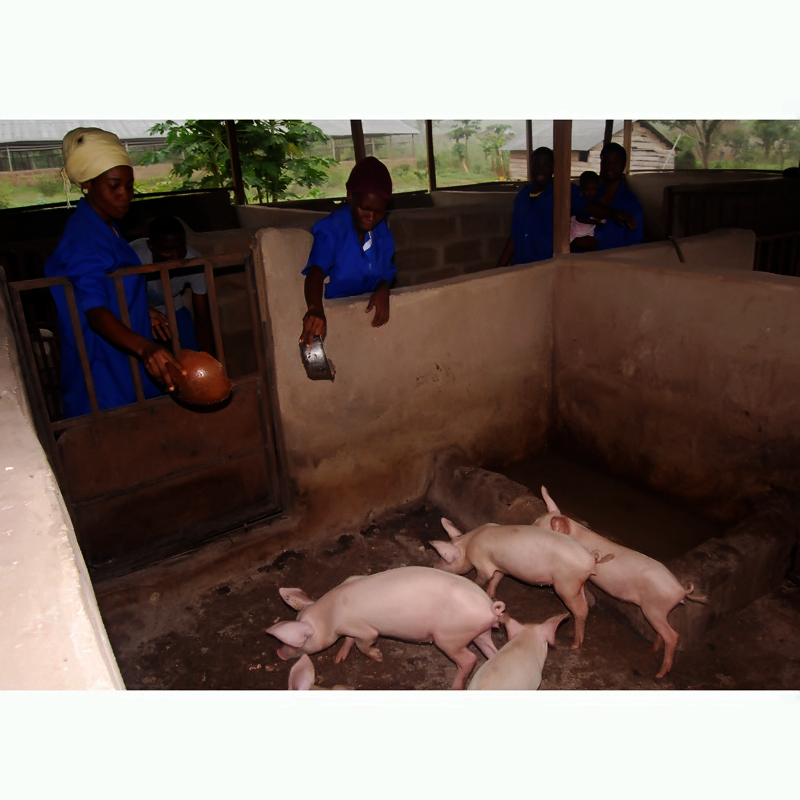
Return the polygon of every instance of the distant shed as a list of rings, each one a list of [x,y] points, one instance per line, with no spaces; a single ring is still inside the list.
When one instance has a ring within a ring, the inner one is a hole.
[[[672,155],[673,142],[646,121],[639,120],[633,122],[630,159],[632,173],[671,170],[674,166]],[[605,120],[573,120],[572,127],[571,175],[574,179],[588,169],[599,173],[600,157],[605,129]],[[524,135],[515,138],[503,147],[510,153],[510,180],[515,181],[527,180],[526,140]],[[553,147],[553,130],[552,121],[534,121],[532,127],[532,146],[534,150],[540,146]],[[612,141],[623,144],[623,122],[614,120]]]
[[[62,162],[61,150],[63,137],[71,130],[80,127],[96,127],[116,134],[132,155],[161,149],[167,140],[164,136],[150,134],[149,129],[160,120],[0,120],[0,172],[21,172],[40,169],[61,168]]]
[[[416,137],[422,135],[418,129],[400,120],[362,120],[365,147],[367,155],[389,158],[395,157],[396,144],[411,144],[411,154],[416,155]],[[331,156],[340,160],[353,160],[353,150],[352,133],[349,120],[307,120],[320,129],[328,138]]]

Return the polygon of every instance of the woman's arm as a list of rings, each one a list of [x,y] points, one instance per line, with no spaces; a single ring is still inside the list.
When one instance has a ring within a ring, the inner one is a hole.
[[[390,313],[389,305],[390,289],[389,283],[385,280],[381,280],[376,286],[372,294],[368,305],[366,309],[366,314],[375,307],[375,314],[371,323],[372,327],[380,327],[388,322]]]
[[[86,313],[87,320],[92,330],[113,345],[137,357],[152,376],[166,385],[170,392],[174,389],[173,381],[166,365],[173,362],[183,374],[187,374],[179,360],[163,347],[136,333],[125,325],[108,309],[102,306],[90,309]]]
[[[503,267],[508,265],[512,259],[514,254],[514,248],[513,235],[510,235],[507,240],[500,257],[495,267]]]
[[[308,347],[312,344],[315,336],[324,337],[327,325],[322,303],[323,287],[325,276],[321,267],[313,265],[307,270],[304,287],[304,295],[308,310],[304,316],[302,333],[299,341],[305,343]]]

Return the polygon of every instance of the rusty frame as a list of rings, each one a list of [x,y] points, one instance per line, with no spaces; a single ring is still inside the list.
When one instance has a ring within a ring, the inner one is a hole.
[[[176,353],[180,346],[173,297],[169,287],[171,270],[202,266],[206,277],[217,358],[226,364],[214,270],[243,264],[256,370],[232,379],[233,392],[231,403],[246,403],[243,407],[259,417],[252,420],[253,434],[260,428],[257,444],[242,446],[244,434],[239,432],[239,449],[234,452],[224,451],[228,442],[224,432],[210,417],[202,418],[199,413],[185,419],[186,424],[200,430],[216,431],[206,452],[217,451],[216,455],[159,478],[150,477],[143,465],[141,478],[123,485],[122,489],[105,491],[88,500],[80,487],[72,486],[59,437],[103,437],[131,426],[144,414],[149,420],[175,418],[175,403],[169,395],[146,400],[143,395],[137,359],[130,357],[137,395],[136,403],[101,411],[98,406],[72,286],[66,278],[49,278],[10,282],[1,279],[10,303],[12,326],[18,343],[22,371],[28,391],[35,428],[57,479],[80,541],[83,537],[80,520],[88,504],[114,503],[123,495],[133,498],[139,493],[157,491],[160,483],[167,493],[170,484],[188,481],[218,467],[229,472],[240,461],[256,458],[266,482],[263,488],[253,489],[253,496],[264,496],[257,516],[232,525],[228,530],[251,524],[280,512],[281,490],[278,469],[274,420],[271,412],[266,350],[256,293],[252,251],[120,269],[108,277],[115,282],[123,322],[130,324],[122,279],[129,275],[158,272],[161,278]],[[52,420],[48,409],[22,302],[22,292],[59,285],[64,287],[91,407],[89,414],[64,420]],[[215,530],[194,537],[189,545],[225,530]],[[105,565],[93,563],[90,552],[86,561],[97,568]],[[126,561],[124,554],[105,561]],[[229,516],[236,516],[234,508]]]

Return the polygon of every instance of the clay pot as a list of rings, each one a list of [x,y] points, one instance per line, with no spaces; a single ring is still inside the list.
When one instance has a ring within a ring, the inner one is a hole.
[[[224,372],[221,363],[208,353],[182,349],[177,357],[188,373],[185,377],[168,363],[167,367],[173,378],[175,388],[174,395],[183,402],[194,405],[210,405],[219,403],[225,400],[231,393],[231,382]]]

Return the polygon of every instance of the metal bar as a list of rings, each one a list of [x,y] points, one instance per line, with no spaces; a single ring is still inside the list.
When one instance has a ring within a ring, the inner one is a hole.
[[[366,157],[366,151],[363,130],[363,126],[361,120],[350,120],[354,148],[355,160],[357,164]]]
[[[94,420],[86,416],[80,416],[58,421],[51,425],[52,430],[56,432],[93,424]],[[123,416],[131,413],[131,406],[128,405],[102,411],[103,419],[106,419],[117,416]],[[249,383],[261,380],[261,376],[254,374],[248,376],[244,376],[230,380],[233,388]],[[149,406],[168,403],[172,403],[174,399],[169,395],[162,395],[146,401]]]
[[[237,133],[234,120],[226,120],[225,122],[233,183],[234,197],[236,205],[245,205],[247,201],[243,183],[242,173]]]
[[[429,182],[429,191],[432,192],[437,189],[434,148],[433,143],[433,125],[432,120],[425,120],[426,142],[426,153]]]
[[[122,276],[115,273],[110,277],[114,280],[121,321],[129,328],[131,328],[130,317]],[[139,361],[131,354],[129,358],[137,401],[140,404],[144,402],[144,397],[139,369]]]
[[[251,322],[254,340],[258,372],[265,376],[266,358],[264,351],[264,345],[258,321],[258,302],[257,293],[254,276],[254,264],[252,252],[245,263],[245,272]]]
[[[217,360],[221,363],[224,372],[227,376],[227,370],[222,339],[217,297],[212,265],[210,261],[204,259],[204,272],[206,280],[206,285],[215,343]]]
[[[180,349],[180,343],[178,327],[171,284],[171,277],[169,273],[169,269],[162,263],[159,271],[162,284],[162,288],[170,331],[173,355],[177,356]]]
[[[611,142],[613,133],[613,120],[606,120],[605,125],[604,136],[603,140],[604,146]]]
[[[532,128],[532,120],[526,120],[525,123],[526,149],[526,180],[530,183],[533,179],[532,156],[533,145]]]
[[[72,283],[67,280],[64,289],[71,322],[75,338],[82,370],[87,389],[92,417],[98,417],[100,412],[85,343],[82,331]]]
[[[623,146],[627,154],[627,160],[625,170],[625,175],[630,174],[632,155],[632,120],[624,120],[623,135]]]
[[[553,243],[555,256],[567,254],[570,252],[569,237],[571,190],[571,142],[572,120],[553,120],[554,162],[554,228]]]

